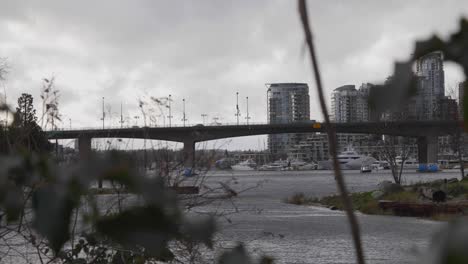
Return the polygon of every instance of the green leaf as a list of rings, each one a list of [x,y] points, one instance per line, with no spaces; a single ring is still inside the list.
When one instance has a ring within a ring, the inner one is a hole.
[[[216,226],[215,219],[211,217],[208,217],[204,219],[188,220],[184,221],[182,225],[181,231],[186,238],[191,241],[203,243],[211,249],[213,245],[213,237],[216,230]]]
[[[274,259],[270,257],[266,256],[263,256],[261,260],[260,259],[260,264],[272,264],[274,263]]]
[[[156,257],[163,257],[168,241],[178,236],[179,218],[177,215],[169,215],[159,207],[149,206],[139,207],[129,209],[119,214],[109,216],[105,216],[98,220],[96,224],[97,231],[119,243],[133,249],[139,246],[145,248],[149,255]]]
[[[86,259],[80,258],[76,259],[75,259],[70,263],[75,264],[85,264],[87,263]]]
[[[225,252],[222,254],[218,261],[219,264],[237,264],[241,263],[246,264],[251,264],[253,263],[249,256],[248,256],[246,251],[243,245],[239,243],[239,245],[232,249],[231,251]]]
[[[461,99],[463,103],[463,123],[464,131],[467,132],[468,132],[468,81],[464,81],[462,84],[463,90],[463,98],[461,98]]]
[[[21,213],[23,209],[23,193],[21,188],[17,186],[11,186],[7,191],[5,196],[4,198],[3,205],[5,209],[7,216],[7,220],[8,222],[17,220],[21,214]]]
[[[384,85],[376,85],[371,88],[369,95],[369,105],[372,110],[379,113],[389,110],[394,111],[400,110],[405,104],[411,96],[415,95],[417,90],[417,81],[416,77],[412,71],[412,62],[403,62],[401,63],[395,63],[394,75],[387,80]]]
[[[427,40],[421,41],[417,41],[415,45],[415,48],[413,54],[413,60],[416,60],[421,57],[432,52],[437,51],[443,51],[445,48],[445,44],[438,36],[434,35],[432,37]]]
[[[33,195],[33,203],[34,217],[33,226],[37,232],[48,239],[51,247],[55,253],[59,252],[63,245],[69,238],[69,230],[70,220],[73,209],[77,206],[79,197],[78,190],[74,189],[74,185],[72,184],[68,187],[57,184],[48,184],[37,189]]]
[[[462,217],[451,222],[446,225],[432,237],[432,241],[427,254],[424,254],[422,263],[437,264],[441,263],[454,264],[468,263],[468,253],[466,249],[468,244],[468,225]]]
[[[460,21],[460,27],[459,31],[451,35],[450,40],[446,44],[446,49],[444,50],[445,54],[447,60],[453,61],[459,64],[463,67],[465,74],[466,78],[468,75],[468,20],[462,18]]]

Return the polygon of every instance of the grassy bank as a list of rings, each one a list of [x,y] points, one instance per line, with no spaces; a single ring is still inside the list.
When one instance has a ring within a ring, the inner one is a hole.
[[[321,198],[309,197],[302,193],[298,193],[287,199],[285,202],[298,205],[314,205],[325,206],[330,208],[334,210],[343,210],[344,208],[343,204],[339,195],[334,195],[326,196]],[[379,208],[378,201],[372,197],[372,192],[362,192],[358,193],[353,193],[348,196],[352,199],[353,209],[367,214],[390,214],[387,212],[385,212]],[[412,195],[400,193],[399,194],[402,198],[411,196]],[[392,194],[393,197],[398,194]],[[383,200],[387,198],[382,197]]]
[[[447,201],[462,201],[468,199],[468,180],[466,177],[464,180],[445,184],[443,180],[439,180],[431,182],[420,183],[404,186],[399,190],[394,192],[382,194],[377,199],[373,195],[374,191],[354,193],[350,194],[349,196],[352,201],[353,209],[366,214],[393,215],[392,211],[384,211],[379,206],[379,200],[385,200],[401,202],[416,203],[429,202],[429,198],[421,194],[421,189],[442,190],[447,194]],[[328,207],[332,209],[343,210],[344,208],[343,204],[339,195],[332,195],[319,198],[308,196],[303,193],[297,193],[285,200],[285,202],[298,205],[319,205]],[[438,219],[438,216],[434,216],[433,219]],[[441,219],[446,219],[447,216],[441,217]]]

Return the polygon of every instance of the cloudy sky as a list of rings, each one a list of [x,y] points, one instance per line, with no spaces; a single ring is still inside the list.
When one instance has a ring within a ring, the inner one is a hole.
[[[129,124],[144,124],[137,100],[172,95],[173,123],[182,123],[182,98],[186,99],[187,118],[190,124],[202,123],[201,114],[207,114],[210,121],[217,116],[219,122],[234,122],[236,91],[240,96],[240,107],[244,117],[246,108],[245,97],[249,96],[249,108],[252,122],[266,122],[266,83],[281,82],[307,82],[310,88],[312,119],[321,119],[308,60],[304,56],[302,29],[299,23],[295,1],[247,1],[198,1],[178,0],[174,1],[132,0],[73,1],[53,0],[0,0],[0,56],[7,59],[10,70],[3,83],[9,103],[13,105],[20,92],[33,94],[39,113],[41,80],[55,75],[56,87],[61,91],[60,110],[66,127],[72,119],[73,127],[101,126],[102,97],[105,97],[106,111],[111,112],[105,119],[109,125],[118,126],[121,102],[124,109],[123,113]],[[376,83],[385,79],[391,73],[393,61],[409,58],[415,39],[423,39],[435,33],[445,37],[458,28],[458,21],[461,16],[468,17],[468,5],[465,0],[427,1],[346,1],[330,0],[326,1],[309,1],[309,9],[327,94],[337,87],[346,84]],[[462,78],[461,71],[454,65],[446,64],[446,88],[455,87]],[[229,148],[263,145],[257,137],[233,140]],[[156,107],[154,113],[158,126],[168,122]]]

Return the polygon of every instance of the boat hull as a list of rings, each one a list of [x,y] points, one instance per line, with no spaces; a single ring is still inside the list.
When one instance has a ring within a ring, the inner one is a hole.
[[[240,165],[233,165],[231,166],[232,170],[239,171],[252,171],[255,169],[253,168],[248,166]]]

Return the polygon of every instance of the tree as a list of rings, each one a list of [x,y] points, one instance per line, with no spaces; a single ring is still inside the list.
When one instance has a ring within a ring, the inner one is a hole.
[[[27,128],[36,125],[37,118],[36,115],[36,110],[34,109],[33,102],[33,97],[29,94],[23,93],[18,99],[18,106],[16,109],[17,113],[18,121],[22,127]]]
[[[40,121],[41,121],[41,127],[46,128],[50,125],[52,129],[57,129],[57,122],[61,122],[61,116],[59,112],[59,101],[60,94],[59,90],[55,86],[55,78],[53,75],[52,77],[43,79],[42,90],[40,96],[42,100],[42,113]]]
[[[464,162],[463,158],[464,146],[464,136],[462,132],[463,131],[457,130],[454,134],[450,135],[449,140],[450,140],[449,144],[452,151],[457,154],[457,158],[459,163],[460,168],[461,178],[462,180],[464,177]]]
[[[0,58],[0,80],[4,80],[5,78],[5,76],[8,72],[8,65],[6,61],[6,59],[2,58]]]
[[[382,152],[384,161],[387,161],[390,167],[393,179],[396,184],[401,184],[402,174],[405,162],[410,157],[411,151],[410,145],[413,144],[408,139],[402,138],[399,141],[399,137],[391,136],[385,136],[385,138],[382,142],[383,147]]]
[[[36,152],[42,152],[51,150],[51,145],[44,133],[37,123],[36,111],[33,104],[33,98],[30,94],[24,93],[18,98],[18,104],[16,111],[15,120],[12,127],[9,130],[9,135],[12,140],[13,147],[17,150],[24,149]]]

